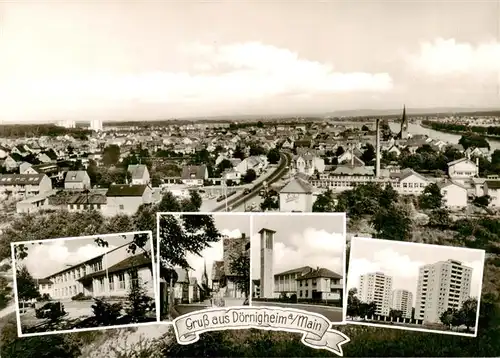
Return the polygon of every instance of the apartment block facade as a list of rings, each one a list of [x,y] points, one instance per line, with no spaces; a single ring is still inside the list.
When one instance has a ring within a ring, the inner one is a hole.
[[[390,312],[392,293],[393,278],[380,272],[379,272],[365,274],[360,277],[358,297],[362,302],[367,303],[375,302],[377,306],[376,313],[378,315],[388,316]]]
[[[391,309],[403,312],[401,317],[410,319],[412,318],[413,298],[413,293],[407,290],[397,289],[392,292],[392,300]]]
[[[422,266],[419,270],[419,274],[415,307],[415,318],[424,320],[424,322],[435,323],[440,322],[440,315],[448,309],[460,309],[464,301],[470,298],[472,268],[463,265],[462,262],[454,260],[448,260]]]

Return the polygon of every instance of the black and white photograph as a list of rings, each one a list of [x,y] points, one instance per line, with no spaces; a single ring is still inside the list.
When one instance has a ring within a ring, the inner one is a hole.
[[[250,292],[250,214],[242,213],[221,213],[217,214],[191,213],[158,213],[159,250],[159,285],[161,312],[161,320],[169,321],[185,314],[199,310],[215,307],[230,307],[248,305]]]
[[[351,241],[347,287],[348,291],[347,322],[375,326],[469,336],[476,337],[485,255],[484,250],[448,246],[434,245],[355,237]]]
[[[321,314],[331,321],[340,323],[344,321],[345,267],[346,233],[345,235],[346,218],[344,213],[303,213],[299,214],[269,213],[269,214],[252,214],[252,302],[252,306],[286,307],[300,309]]]
[[[152,248],[152,233],[149,231],[84,237],[52,239],[12,243],[14,289],[17,305],[19,335],[24,336],[112,327],[153,323],[158,322],[156,297],[155,270]]]

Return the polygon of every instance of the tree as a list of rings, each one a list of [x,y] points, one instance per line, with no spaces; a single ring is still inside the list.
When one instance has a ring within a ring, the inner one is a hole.
[[[364,125],[361,127],[361,131],[367,132],[371,130],[367,127],[369,126]]]
[[[403,312],[400,310],[391,309],[389,313],[389,317],[393,318],[391,319],[401,318],[403,316]]]
[[[178,212],[182,211],[181,206],[179,202],[172,192],[168,191],[163,195],[163,196],[160,202],[157,206],[157,210],[161,212]]]
[[[347,312],[346,311],[347,316],[352,318],[361,316],[360,315],[360,308],[361,302],[357,296],[357,289],[355,288],[351,288],[348,293]]]
[[[374,146],[369,143],[367,143],[363,152],[360,159],[363,160],[364,163],[368,164],[372,162],[375,159],[376,155],[375,149]]]
[[[428,224],[430,227],[434,227],[440,229],[445,229],[449,228],[452,222],[447,209],[442,208],[438,208],[431,211]]]
[[[484,196],[476,197],[473,200],[473,204],[479,207],[488,207],[491,201],[491,197],[487,195],[482,195]]]
[[[409,215],[409,213],[402,209],[393,205],[387,208],[379,208],[378,212],[373,216],[372,223],[377,233],[377,237],[382,239],[400,241],[409,241],[412,236],[412,221]]]
[[[270,195],[266,195],[264,198],[263,202],[260,205],[261,211],[266,211],[270,210],[279,209],[279,202],[277,197],[274,197]]]
[[[319,194],[313,204],[312,211],[315,212],[335,212],[336,210],[333,192],[329,189],[323,193]]]
[[[471,331],[470,330],[471,327],[475,327],[476,323],[477,312],[478,308],[478,304],[477,299],[473,298],[470,298],[463,302],[461,307],[460,310],[462,322],[461,323],[465,325],[467,327],[467,331]]]
[[[456,310],[450,308],[443,312],[440,317],[440,321],[446,326],[451,329],[453,321],[453,319],[456,313]]]
[[[254,181],[257,177],[256,171],[252,169],[248,169],[245,174],[242,178],[242,181],[245,183],[250,183]]]
[[[423,191],[419,198],[419,203],[421,208],[426,209],[436,209],[440,208],[442,204],[443,196],[440,189],[438,185],[434,183],[430,183],[432,184],[427,185]]]
[[[216,167],[216,175],[220,177],[225,170],[233,168],[232,162],[227,159],[223,159]]]
[[[250,257],[248,253],[244,252],[230,262],[230,271],[233,275],[233,280],[236,286],[239,291],[245,294],[245,298],[248,298],[250,293]]]
[[[359,316],[363,318],[372,316],[376,313],[377,307],[377,306],[375,302],[367,303],[362,302],[364,303],[360,303],[359,308]]]
[[[250,156],[257,156],[264,155],[266,154],[266,150],[261,146],[256,144],[254,144],[250,146],[250,150],[249,152]]]
[[[472,134],[464,134],[460,139],[458,143],[463,146],[464,149],[467,149],[471,147],[483,148],[487,148],[490,149],[490,146],[488,142],[483,136]]]
[[[113,144],[109,146],[104,148],[102,158],[104,165],[108,166],[115,165],[119,162],[120,156],[120,147],[117,145]]]
[[[10,301],[11,299],[12,288],[9,286],[9,282],[4,276],[0,276],[0,310],[6,307]]]
[[[381,207],[388,207],[398,202],[399,195],[395,190],[392,185],[388,184],[384,187],[384,188],[380,197],[379,202]]]
[[[17,293],[19,300],[23,302],[39,298],[40,294],[38,287],[35,280],[29,272],[25,266],[21,266],[19,270],[17,270],[16,275],[16,281]]]
[[[235,158],[239,159],[244,160],[246,156],[244,151],[242,147],[238,145],[235,149],[233,153],[233,158]]]
[[[335,155],[336,156],[338,157],[345,153],[345,151],[343,147],[342,146],[338,146]]]
[[[165,268],[179,267],[186,269],[190,268],[186,258],[187,253],[200,255],[203,250],[210,247],[210,243],[219,241],[221,237],[215,225],[214,219],[212,215],[190,215],[188,214],[176,216],[169,214],[160,216],[159,225],[160,253],[160,262]]]
[[[125,311],[130,318],[132,322],[140,322],[144,320],[149,312],[154,308],[155,304],[154,299],[147,295],[144,287],[137,280],[133,280],[131,285],[129,291],[127,298],[127,305]],[[137,270],[131,269],[130,276],[137,276]]]
[[[278,149],[277,148],[273,148],[268,152],[267,157],[267,159],[270,164],[275,164],[279,163],[280,159],[280,153]]]

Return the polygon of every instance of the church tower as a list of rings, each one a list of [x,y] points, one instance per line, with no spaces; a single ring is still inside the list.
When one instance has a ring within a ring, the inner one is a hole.
[[[399,134],[397,139],[403,139],[403,140],[408,138],[408,120],[406,114],[406,109],[404,105],[401,120],[401,125]]]
[[[202,284],[204,287],[208,287],[208,278],[206,266],[206,259],[204,262],[204,271],[202,277]]]
[[[273,260],[273,255],[274,237],[275,231],[268,229],[264,228],[259,231],[260,236],[261,252],[260,289],[260,298],[273,298],[274,294],[274,283]]]

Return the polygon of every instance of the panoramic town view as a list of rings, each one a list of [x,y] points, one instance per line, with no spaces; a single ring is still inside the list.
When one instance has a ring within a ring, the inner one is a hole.
[[[16,314],[16,308],[11,243],[151,230],[156,248],[157,212],[271,213],[347,213],[347,287],[360,288],[359,280],[349,283],[351,239],[359,237],[485,250],[484,273],[478,302],[479,316],[475,338],[359,325],[335,326],[352,340],[342,348],[345,356],[500,356],[500,134],[498,2],[391,2],[374,0],[369,2],[245,2],[69,2],[63,6],[53,1],[3,3],[0,30],[0,268],[0,356],[5,357],[41,356],[54,357],[113,357],[328,356],[332,353],[305,346],[297,334],[256,330],[206,332],[194,344],[178,345],[172,327],[165,324],[19,338]],[[208,235],[184,235],[159,251],[162,314],[171,309],[168,283],[180,277],[185,283],[205,280],[205,260],[185,275],[191,257],[202,256],[216,239],[218,228],[209,220],[192,220],[188,229]],[[36,282],[60,271],[25,271],[27,287],[46,289],[49,282]],[[214,262],[225,260],[223,255],[206,260],[208,282],[212,286]],[[260,283],[251,281],[238,300],[249,301]],[[303,262],[314,270],[324,268],[345,278],[335,265]],[[239,239],[252,237],[256,229],[285,230],[266,226],[240,230]],[[445,255],[425,264],[457,260],[467,267],[470,260]],[[130,246],[139,253],[147,246],[143,237],[134,237]],[[112,300],[103,299],[104,315],[113,314]],[[360,274],[389,274],[381,269]],[[347,304],[355,302],[356,295],[349,295]]]

